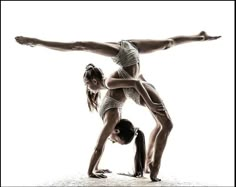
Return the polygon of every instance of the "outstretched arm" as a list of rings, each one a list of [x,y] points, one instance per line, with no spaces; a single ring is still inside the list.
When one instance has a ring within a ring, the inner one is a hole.
[[[101,43],[102,42],[85,41],[69,42],[71,43],[59,42],[49,41],[41,40],[36,38],[32,38],[20,36],[18,36],[14,39],[20,44],[25,45],[29,45],[33,47],[36,46],[41,46],[56,50],[63,51],[85,51],[94,53],[99,54],[105,56],[111,57],[115,56],[118,52],[120,47],[118,43],[111,42],[107,42]]]
[[[176,45],[192,42],[197,41],[202,41],[215,40],[221,37],[222,36],[210,36],[204,31],[203,31],[199,33],[200,34],[189,36],[178,36],[169,38],[165,40],[128,40],[135,45],[140,53],[148,53],[153,52],[157,50],[167,49]]]
[[[99,161],[102,155],[104,149],[105,143],[108,137],[112,132],[119,120],[119,113],[118,109],[112,109],[108,111],[107,111],[104,116],[104,121],[105,125],[99,137],[98,142],[96,146],[93,154],[91,158],[89,167],[88,172],[89,177],[96,178],[105,178],[106,176],[102,174],[95,174],[94,171],[96,165]]]

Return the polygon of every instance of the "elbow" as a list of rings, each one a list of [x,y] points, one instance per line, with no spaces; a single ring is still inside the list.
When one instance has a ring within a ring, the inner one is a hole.
[[[112,89],[112,84],[110,80],[109,80],[105,83],[107,85],[105,85],[108,89]]]
[[[174,39],[169,38],[168,40],[167,38],[167,43],[164,48],[164,49],[168,49],[174,46],[175,44],[175,43]]]

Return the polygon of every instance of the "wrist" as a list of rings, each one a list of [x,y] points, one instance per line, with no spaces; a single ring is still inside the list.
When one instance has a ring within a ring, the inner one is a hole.
[[[93,169],[89,168],[87,172],[87,173],[89,176],[93,173]]]
[[[88,176],[91,176],[93,174],[91,173],[93,172],[89,171],[87,172]]]

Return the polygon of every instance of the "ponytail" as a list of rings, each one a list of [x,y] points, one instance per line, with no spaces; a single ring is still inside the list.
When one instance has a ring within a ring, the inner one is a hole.
[[[142,178],[143,174],[143,173],[145,166],[146,153],[145,138],[144,133],[140,130],[138,128],[137,132],[137,136],[135,140],[136,151],[134,161],[135,168],[134,177],[138,177],[141,176]]]
[[[96,94],[90,91],[89,90],[87,87],[86,92],[87,96],[87,100],[88,106],[90,111],[93,111],[94,108],[97,112],[98,104],[98,97],[100,96],[100,92],[97,92]]]
[[[137,128],[134,128],[133,124],[128,120],[126,119],[121,119],[116,125],[115,129],[117,129],[120,131],[117,135],[122,141],[123,139],[124,144],[126,144],[130,143],[133,139],[135,136],[135,141],[136,151],[134,159],[134,167],[135,169],[134,174],[127,176],[138,177],[143,176],[144,168],[145,168],[146,150],[145,141],[145,137],[143,132]]]

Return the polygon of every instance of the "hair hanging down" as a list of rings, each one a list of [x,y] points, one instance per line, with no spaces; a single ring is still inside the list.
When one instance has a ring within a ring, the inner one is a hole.
[[[140,130],[138,128],[137,132],[136,130],[130,121],[126,119],[121,119],[117,124],[115,128],[115,129],[119,129],[120,133],[119,131],[118,135],[122,141],[123,140],[125,144],[127,144],[131,142],[135,135],[136,135],[135,141],[136,151],[134,161],[135,171],[133,176],[136,177],[143,176],[143,173],[145,166],[146,153],[145,138],[144,133]]]
[[[103,73],[101,69],[96,67],[92,64],[88,64],[86,67],[86,69],[83,77],[84,79],[84,81],[92,81],[92,79],[97,79],[101,81],[102,81],[103,77]],[[88,106],[90,111],[93,111],[91,110],[96,109],[97,111],[98,106],[98,102],[97,102],[99,95],[100,97],[100,92],[95,93],[91,92],[88,88],[86,88],[87,100]]]

